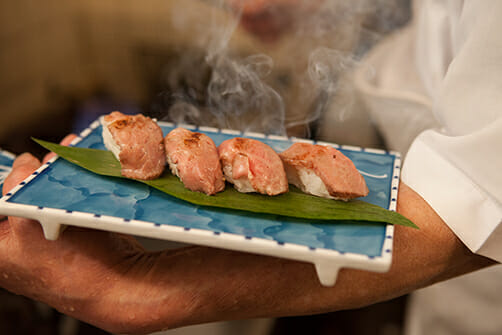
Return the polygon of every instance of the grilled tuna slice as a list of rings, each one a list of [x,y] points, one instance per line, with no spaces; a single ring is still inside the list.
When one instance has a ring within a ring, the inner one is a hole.
[[[162,130],[155,121],[140,114],[132,116],[115,111],[101,118],[103,129],[103,140],[107,149],[111,151],[120,162],[122,167],[121,173],[125,177],[144,180],[154,179],[160,176],[163,172],[165,167],[166,161]]]
[[[165,145],[167,157],[167,161],[172,172],[179,177],[187,189],[194,191],[202,192],[208,195],[212,195],[218,192],[223,191],[225,187],[225,183],[219,158],[216,146],[211,138],[204,134],[195,132],[182,128],[176,128],[170,132],[165,138]]]
[[[282,162],[277,153],[270,147],[264,143],[257,140],[245,138],[234,138],[224,141],[218,148],[221,163],[226,180],[233,184],[238,191],[246,193],[251,192],[256,192],[269,195],[277,195],[288,191],[288,183]]]
[[[333,147],[303,143],[295,143],[287,150],[279,154],[284,164],[289,182],[299,188],[306,193],[321,197],[343,200],[348,200],[353,198],[366,196],[369,192],[367,186],[363,177],[356,168],[351,160]]]

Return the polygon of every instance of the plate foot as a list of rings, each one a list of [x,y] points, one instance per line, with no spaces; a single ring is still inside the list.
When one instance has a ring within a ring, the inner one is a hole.
[[[52,222],[41,222],[45,238],[48,240],[57,240],[61,232],[63,227],[61,224]]]
[[[331,263],[316,263],[315,266],[319,280],[323,286],[333,286],[335,285],[340,267],[335,265]]]

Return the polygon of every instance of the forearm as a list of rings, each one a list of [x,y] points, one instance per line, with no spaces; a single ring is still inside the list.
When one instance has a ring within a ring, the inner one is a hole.
[[[165,253],[153,263],[145,262],[147,268],[136,277],[131,273],[127,274],[135,286],[129,288],[119,287],[120,292],[125,290],[129,294],[122,303],[123,315],[134,306],[136,320],[123,320],[125,329],[142,331],[214,321],[234,319],[309,314],[326,312],[359,307],[396,297],[421,287],[493,264],[490,260],[470,253],[428,205],[413,191],[402,184],[397,210],[417,224],[420,230],[395,226],[394,258],[390,271],[382,274],[349,269],[341,270],[335,287],[321,287],[312,265],[275,258],[200,247],[196,247],[171,253]],[[143,306],[140,297],[149,295],[148,303]],[[152,296],[158,301],[152,305]]]
[[[417,288],[489,265],[494,262],[469,252],[428,205],[410,189],[402,184],[397,210],[417,224],[420,230],[396,226],[392,267],[389,272],[382,274],[342,268],[335,287],[322,287],[311,264],[211,248],[197,247],[151,254],[143,252],[133,243],[112,234],[88,230],[66,230],[58,242],[43,241],[39,223],[14,218],[10,230],[5,221],[1,226],[0,237],[3,257],[0,261],[0,285],[10,290],[47,303],[65,313],[114,333],[147,333],[161,329],[221,320],[311,314],[361,307],[407,293]]]

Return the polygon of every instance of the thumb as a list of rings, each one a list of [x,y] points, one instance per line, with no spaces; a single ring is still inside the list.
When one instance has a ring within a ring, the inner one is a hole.
[[[3,196],[25,179],[37,169],[41,166],[40,162],[37,158],[32,155],[28,153],[23,153],[14,161],[11,173],[7,177],[4,183],[3,190]]]
[[[41,166],[40,160],[28,153],[23,153],[13,162],[12,170],[5,180],[3,188],[3,194],[6,194],[24,180]],[[11,228],[14,233],[18,230],[22,230],[20,236],[24,234],[27,239],[30,235],[33,230],[39,238],[41,231],[41,226],[32,224],[34,221],[22,218],[9,217],[9,223]],[[25,231],[25,227],[30,230]],[[28,225],[23,223],[31,223]],[[28,231],[30,234],[26,234]]]

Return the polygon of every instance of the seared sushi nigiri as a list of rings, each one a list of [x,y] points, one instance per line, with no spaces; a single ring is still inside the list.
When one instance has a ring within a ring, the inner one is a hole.
[[[246,193],[251,192],[256,192],[269,195],[277,195],[288,191],[288,183],[282,162],[277,153],[269,146],[264,143],[257,140],[245,138],[234,138],[224,141],[218,148],[221,162],[226,180],[233,184],[238,191]]]
[[[166,161],[162,130],[155,121],[140,114],[131,116],[116,111],[102,118],[103,134],[103,140],[107,149],[111,151],[120,162],[122,168],[121,172],[123,176],[130,178],[145,180],[155,179],[163,173],[165,167]]]
[[[303,192],[321,197],[343,200],[348,200],[353,198],[366,196],[369,192],[363,176],[359,172],[351,160],[340,152],[332,147],[305,143],[295,143],[287,150],[279,154],[284,164],[289,182],[302,190]]]
[[[211,138],[204,134],[195,132],[182,128],[176,128],[170,132],[165,138],[165,145],[168,163],[172,172],[181,179],[186,188],[196,191],[211,195],[224,190],[225,186],[225,182],[216,146]]]

